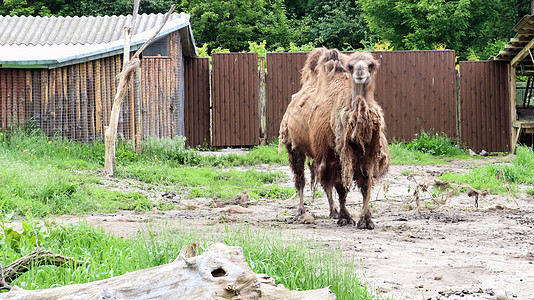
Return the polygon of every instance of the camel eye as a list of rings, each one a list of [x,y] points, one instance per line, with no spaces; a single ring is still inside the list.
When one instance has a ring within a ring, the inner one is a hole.
[[[355,67],[351,64],[348,64],[348,67],[347,65],[349,72],[353,72],[354,68]]]
[[[371,63],[368,68],[369,68],[370,72],[371,71],[375,69],[375,64],[373,63]]]

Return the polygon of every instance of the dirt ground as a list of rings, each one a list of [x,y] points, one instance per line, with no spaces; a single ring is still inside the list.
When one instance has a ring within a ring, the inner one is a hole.
[[[116,234],[126,236],[131,235],[147,225],[148,219],[153,224],[170,221],[185,227],[192,227],[210,231],[221,230],[221,219],[228,223],[249,224],[254,228],[273,228],[291,236],[308,237],[333,249],[340,245],[348,257],[353,256],[361,262],[363,276],[381,295],[395,299],[534,299],[534,198],[521,192],[517,199],[520,209],[513,209],[517,204],[510,195],[486,196],[486,200],[498,206],[493,208],[483,200],[479,198],[479,208],[475,209],[475,200],[464,193],[448,198],[439,196],[440,205],[432,201],[431,194],[416,187],[421,184],[433,184],[435,177],[446,171],[466,172],[476,164],[501,163],[509,158],[466,161],[453,161],[445,165],[415,166],[392,166],[388,175],[380,181],[373,193],[373,218],[376,226],[376,230],[359,230],[352,226],[339,227],[334,220],[328,218],[328,205],[324,194],[308,207],[315,217],[312,224],[298,224],[291,221],[299,199],[250,201],[245,209],[219,202],[218,207],[213,208],[212,199],[188,199],[155,191],[146,192],[157,201],[173,201],[182,209],[146,214],[123,212],[111,215],[97,215],[88,217],[89,222],[98,225]],[[348,208],[356,217],[361,207],[361,194],[356,190],[349,193]],[[285,186],[292,186],[290,167],[270,166],[259,166],[257,170],[282,170],[289,175]],[[414,194],[415,190],[419,191],[420,206],[417,210]],[[64,216],[63,221],[75,223],[78,217]],[[308,186],[306,196],[310,198],[311,192]]]

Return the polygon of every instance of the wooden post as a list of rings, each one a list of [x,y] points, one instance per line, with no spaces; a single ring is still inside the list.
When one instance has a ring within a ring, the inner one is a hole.
[[[516,145],[519,138],[517,135],[519,129],[513,126],[516,121],[516,67],[510,64],[510,115],[510,121],[511,131],[510,129],[511,136],[510,140],[511,144],[511,151],[510,153],[514,154]]]
[[[259,101],[260,101],[259,105],[260,133],[260,145],[266,145],[268,137],[266,136],[267,132],[267,122],[266,117],[267,119],[266,98],[266,78],[265,61],[266,57],[259,57],[260,66],[259,72],[260,76],[259,81]]]
[[[120,110],[125,95],[127,91],[127,87],[133,75],[138,68],[140,62],[139,57],[142,52],[154,39],[168,20],[177,5],[172,5],[172,6],[165,16],[163,22],[150,39],[130,58],[130,45],[133,27],[135,29],[135,21],[139,6],[139,0],[135,0],[132,18],[130,25],[125,27],[124,61],[122,71],[118,76],[119,80],[111,112],[109,125],[105,129],[105,145],[106,149],[105,154],[105,159],[104,174],[107,176],[112,176],[115,170],[115,147]]]

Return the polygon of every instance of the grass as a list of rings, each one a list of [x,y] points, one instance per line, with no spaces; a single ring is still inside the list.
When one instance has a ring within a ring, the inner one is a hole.
[[[78,143],[59,137],[47,138],[40,130],[22,129],[16,131],[0,133],[0,214],[12,213],[19,217],[29,213],[36,217],[65,214],[79,214],[99,212],[108,213],[123,209],[141,211],[146,211],[152,208],[151,200],[145,195],[132,191],[111,190],[97,171],[103,167],[104,147],[101,143]],[[138,180],[150,189],[164,188],[184,192],[185,197],[213,197],[229,199],[246,190],[252,198],[289,198],[294,192],[294,188],[280,187],[279,183],[286,179],[286,175],[278,171],[230,170],[221,168],[232,166],[248,166],[267,163],[272,164],[280,164],[287,163],[287,155],[278,155],[276,144],[255,147],[245,155],[203,155],[198,151],[184,148],[184,138],[165,139],[148,139],[139,153],[135,152],[132,145],[126,142],[117,144],[117,168],[115,180]],[[159,205],[159,209],[169,210],[173,207]]]
[[[447,172],[438,178],[445,181],[460,183],[465,183],[475,188],[480,190],[502,186],[506,182],[512,185],[513,190],[517,190],[516,184],[523,184],[534,185],[534,153],[532,148],[520,146],[517,150],[515,159],[509,164],[492,164],[471,170],[467,173],[459,173]],[[503,193],[507,190],[503,188],[492,189],[492,193]]]
[[[286,198],[290,196],[294,193],[294,189],[281,187],[277,183],[286,180],[287,176],[282,171],[262,171],[248,170],[244,171],[219,169],[210,167],[187,167],[175,168],[163,163],[139,163],[117,168],[116,176],[120,178],[131,178],[145,183],[171,186],[176,190],[187,190],[186,196],[191,198],[200,197],[215,197],[226,199],[235,197],[237,193],[247,190],[250,196],[257,199],[262,198]]]
[[[110,213],[121,209],[145,211],[151,209],[151,200],[145,195],[132,191],[111,190],[97,171],[103,167],[104,147],[101,143],[78,143],[59,137],[47,138],[40,130],[24,129],[10,132],[0,132],[0,214],[14,213],[23,217],[27,211],[38,217],[70,213],[78,214],[98,212]],[[283,172],[264,169],[260,171],[243,169],[237,170],[232,167],[267,164],[272,165],[287,165],[287,153],[278,154],[278,146],[276,141],[268,145],[253,147],[246,155],[238,154],[218,155],[185,148],[183,138],[149,139],[143,143],[141,152],[136,152],[129,142],[119,143],[117,149],[117,167],[115,181],[136,181],[143,185],[143,189],[180,191],[184,197],[200,197],[229,199],[246,190],[253,199],[272,198],[287,198],[294,194],[293,187],[281,187],[279,183],[289,180]],[[447,159],[461,159],[469,157],[459,145],[444,135],[422,132],[417,138],[409,143],[401,142],[390,142],[389,149],[393,164],[402,165],[445,163]],[[502,178],[497,179],[495,173],[502,172],[510,183],[530,183],[532,164],[529,157],[522,154],[526,148],[521,148],[513,166],[490,166],[461,175],[449,173],[442,176],[442,180],[468,183],[477,189],[502,185]],[[167,210],[172,208],[167,206],[158,208]]]
[[[429,132],[422,130],[420,134],[416,134],[416,138],[406,145],[408,149],[418,151],[429,154],[433,156],[442,157],[451,157],[465,155],[466,153],[461,147],[460,143],[454,141],[449,138],[446,134],[442,133],[441,134]]]
[[[421,133],[416,135],[415,139],[408,143],[404,142],[393,141],[389,143],[388,148],[391,158],[392,165],[415,165],[438,164],[446,163],[446,159],[466,159],[471,158],[458,142],[453,141],[444,134],[428,133],[422,130]]]
[[[175,259],[183,245],[196,241],[206,247],[217,241],[243,247],[245,259],[254,272],[268,274],[288,288],[304,290],[321,288],[332,285],[332,289],[339,299],[378,299],[357,275],[362,270],[355,262],[355,257],[344,258],[340,248],[326,252],[323,247],[313,242],[294,237],[285,238],[280,234],[264,232],[253,232],[249,228],[225,226],[223,235],[211,235],[199,237],[198,232],[181,228],[171,230],[165,229],[157,234],[151,231],[131,239],[118,238],[106,233],[100,228],[95,229],[86,224],[62,226],[53,224],[45,227],[25,222],[23,231],[17,236],[12,233],[11,228],[4,227],[4,235],[0,241],[0,258],[5,265],[31,251],[36,247],[35,233],[39,233],[39,247],[88,262],[79,268],[43,266],[31,269],[13,283],[25,289],[40,289],[99,280],[146,268],[168,263]]]

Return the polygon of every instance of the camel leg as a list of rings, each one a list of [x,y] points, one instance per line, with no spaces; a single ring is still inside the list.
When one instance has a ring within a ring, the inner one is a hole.
[[[330,186],[323,186],[323,188],[326,194],[328,201],[330,210],[330,214],[328,215],[332,218],[337,219],[339,218],[339,213],[337,208],[334,202],[333,198],[332,187]]]
[[[305,161],[305,156],[299,148],[291,149],[291,146],[286,146],[288,153],[288,155],[290,166],[294,174],[294,179],[295,187],[297,191],[299,198],[299,205],[296,217],[300,217],[302,215],[306,212],[304,206],[304,196],[303,192],[305,184],[305,175],[304,171]]]
[[[323,160],[322,162],[317,164],[315,171],[315,176],[319,176],[319,180],[326,194],[329,205],[329,209],[330,211],[329,215],[331,218],[338,219],[339,217],[339,212],[333,198],[333,184],[332,179],[333,177],[326,168],[326,165]],[[317,161],[314,161],[314,165],[315,165]]]
[[[366,179],[360,188],[363,198],[363,206],[359,221],[358,220],[357,227],[359,229],[373,229],[376,227],[372,221],[371,217],[371,213],[369,209],[370,197],[371,199],[372,184],[370,179]]]
[[[346,207],[346,198],[348,193],[348,189],[347,189],[342,185],[344,184],[338,184],[335,186],[337,192],[339,196],[339,200],[340,208],[339,214],[338,225],[342,226],[349,225],[354,225],[356,224],[355,220],[351,218],[350,214]]]

